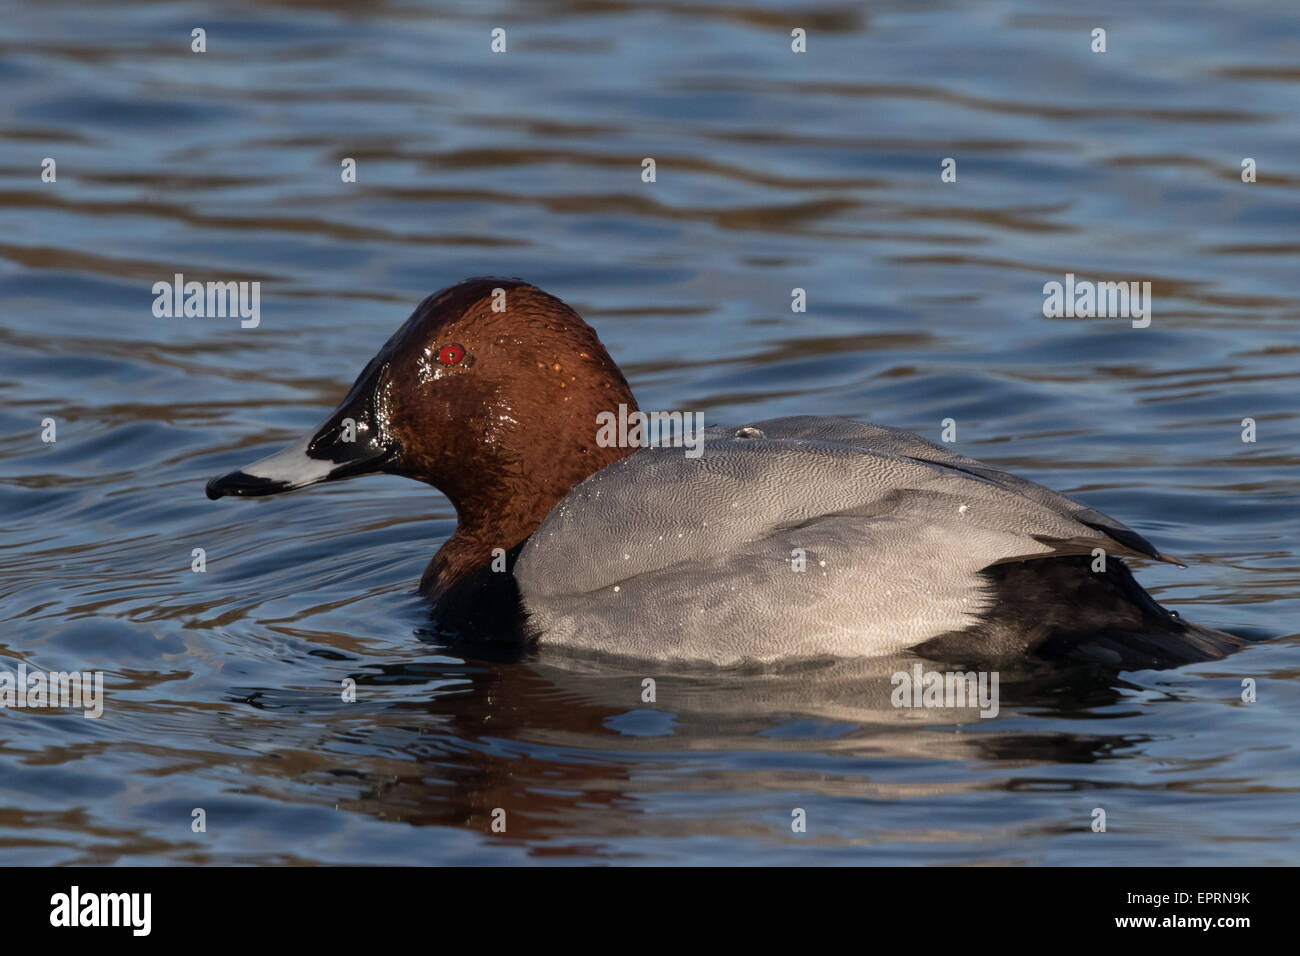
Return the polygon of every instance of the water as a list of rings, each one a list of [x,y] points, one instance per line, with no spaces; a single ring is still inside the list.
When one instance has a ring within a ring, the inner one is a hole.
[[[869,6],[583,4],[353,5],[5,4],[0,12],[0,435],[0,666],[104,671],[106,714],[0,711],[0,863],[386,863],[625,862],[1177,864],[1300,863],[1297,470],[1300,18],[1292,3],[1095,3],[894,1]],[[597,328],[646,408],[702,410],[713,423],[809,412],[855,416],[937,436],[944,417],[958,422],[957,448],[1111,511],[1190,567],[1143,567],[1139,579],[1188,618],[1269,639],[1222,663],[1109,677],[1006,675],[1000,716],[979,722],[891,709],[884,662],[754,673],[682,673],[542,652],[517,660],[467,660],[431,637],[412,587],[454,520],[443,498],[397,477],[364,478],[270,500],[206,500],[203,483],[315,425],[421,296],[468,275],[520,275],[569,301]],[[1153,283],[1153,322],[1044,318],[1042,285],[1067,274]],[[261,321],[154,318],[151,285],[186,278],[262,281]],[[792,28],[808,29],[808,54],[790,53]],[[507,54],[488,52],[494,26],[507,28]],[[957,158],[958,182],[940,183],[940,159]],[[1089,32],[1106,26],[1109,52],[1091,53]],[[195,26],[207,28],[207,54],[189,52]],[[344,157],[358,160],[358,183],[339,181]],[[1258,161],[1258,183],[1240,181],[1242,157]],[[641,703],[642,678],[657,678],[657,702]],[[657,183],[640,181],[642,158],[657,160]],[[57,182],[40,182],[43,158],[57,160]],[[790,311],[794,287],[807,290],[807,313]],[[39,440],[44,417],[57,420],[57,442]],[[1258,702],[1240,701],[1244,677],[1257,681]],[[343,679],[357,680],[357,703],[340,701]],[[490,832],[493,809],[507,810],[507,832]],[[791,832],[792,809],[807,811],[807,833]],[[1242,442],[1242,418],[1257,421],[1258,442]],[[207,572],[191,572],[192,549],[206,549]],[[1107,834],[1091,832],[1096,807],[1107,810]]]

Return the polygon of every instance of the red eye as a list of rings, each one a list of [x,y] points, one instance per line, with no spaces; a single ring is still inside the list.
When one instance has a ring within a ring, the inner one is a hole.
[[[452,344],[444,346],[438,351],[438,360],[441,364],[448,365],[454,365],[460,363],[464,357],[465,353],[463,348],[459,345]]]

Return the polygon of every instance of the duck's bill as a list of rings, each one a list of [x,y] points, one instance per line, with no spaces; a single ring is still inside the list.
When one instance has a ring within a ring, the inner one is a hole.
[[[276,453],[209,481],[206,486],[207,497],[213,500],[224,496],[265,496],[291,491],[314,484],[383,471],[396,457],[396,447],[373,436],[348,432],[333,418],[315,434]]]

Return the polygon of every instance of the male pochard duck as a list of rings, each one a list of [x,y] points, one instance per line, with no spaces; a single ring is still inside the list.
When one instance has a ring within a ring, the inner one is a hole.
[[[1241,645],[1237,637],[1189,623],[1157,604],[1134,580],[1121,557],[1170,561],[1140,535],[1102,513],[905,431],[838,418],[802,416],[707,429],[698,458],[672,446],[616,447],[596,440],[601,413],[638,409],[626,380],[590,326],[563,301],[521,281],[477,277],[426,298],[363,370],[343,401],[318,430],[293,446],[207,483],[208,497],[269,495],[367,473],[400,474],[437,487],[455,507],[459,525],[431,561],[420,584],[445,631],[473,639],[526,639],[645,658],[734,663],[810,657],[890,655],[907,649],[945,660],[995,660],[1020,657],[1081,658],[1127,667],[1165,666],[1220,657]]]

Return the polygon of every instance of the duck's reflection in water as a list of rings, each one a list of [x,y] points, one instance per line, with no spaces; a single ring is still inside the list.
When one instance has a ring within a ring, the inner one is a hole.
[[[998,716],[981,719],[978,707],[899,707],[899,674],[944,670],[942,665],[908,656],[816,662],[767,668],[701,669],[537,649],[486,653],[480,647],[473,657],[436,656],[431,664],[386,667],[357,675],[358,684],[435,685],[428,697],[371,708],[362,721],[344,714],[315,747],[338,756],[336,780],[364,781],[353,796],[338,799],[339,808],[414,825],[458,826],[498,840],[529,843],[532,853],[586,854],[583,836],[602,843],[612,836],[752,835],[773,830],[771,807],[791,796],[903,800],[1012,785],[997,769],[1052,763],[1086,763],[1142,744],[1141,736],[1098,733],[1096,720],[1079,734],[1034,732],[1034,716],[1068,718],[1117,703],[1127,683],[1110,671],[1026,666],[998,671]],[[431,635],[422,635],[433,648],[448,650]],[[828,755],[843,769],[828,773]],[[492,830],[504,811],[504,833]]]

